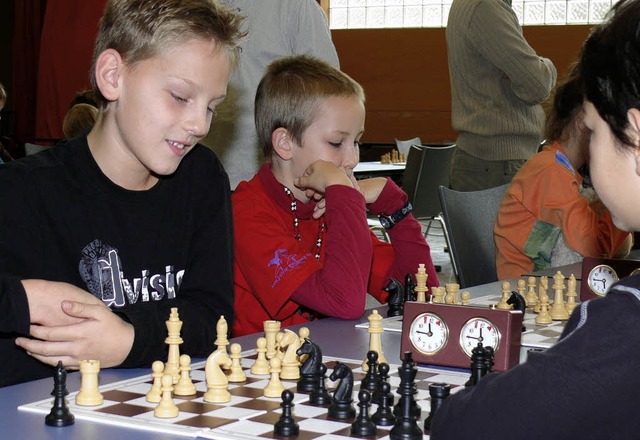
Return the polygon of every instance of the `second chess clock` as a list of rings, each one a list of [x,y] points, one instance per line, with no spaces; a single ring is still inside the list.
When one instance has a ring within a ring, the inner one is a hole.
[[[486,347],[491,346],[495,351],[494,371],[506,371],[519,363],[521,340],[521,332],[523,316],[520,311],[508,311],[479,307],[416,302],[407,302],[404,306],[401,352],[412,351],[414,361],[421,363],[456,367],[469,368],[472,349],[480,342]]]

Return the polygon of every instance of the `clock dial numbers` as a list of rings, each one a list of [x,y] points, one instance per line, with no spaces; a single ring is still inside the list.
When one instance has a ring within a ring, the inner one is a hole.
[[[420,352],[427,355],[433,355],[439,352],[447,344],[449,336],[449,331],[448,327],[441,317],[434,313],[428,312],[418,315],[413,321],[410,328],[410,340],[412,345]]]
[[[609,290],[612,284],[613,284],[619,280],[617,273],[611,266],[605,264],[601,264],[593,267],[588,276],[588,285],[592,292],[600,296],[604,296]]]
[[[501,335],[499,329],[490,321],[484,318],[474,317],[465,322],[460,331],[459,342],[460,346],[467,356],[471,357],[473,348],[477,346],[480,341],[485,348],[491,346],[496,352],[499,347]]]

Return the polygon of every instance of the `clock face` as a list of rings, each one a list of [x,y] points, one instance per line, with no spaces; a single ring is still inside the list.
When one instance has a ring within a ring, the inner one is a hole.
[[[461,347],[467,356],[471,357],[473,348],[477,346],[480,341],[484,347],[491,346],[496,352],[499,346],[501,335],[497,327],[490,321],[484,318],[478,317],[474,317],[465,322],[460,331],[460,335],[459,342]]]
[[[437,353],[448,343],[449,331],[447,324],[436,313],[427,312],[419,315],[412,321],[409,333],[411,344],[420,352],[427,355],[432,355]]]
[[[588,285],[592,292],[596,293],[597,295],[604,296],[609,290],[612,284],[613,284],[619,280],[618,276],[615,270],[608,265],[604,264],[601,264],[593,267],[588,276]]]

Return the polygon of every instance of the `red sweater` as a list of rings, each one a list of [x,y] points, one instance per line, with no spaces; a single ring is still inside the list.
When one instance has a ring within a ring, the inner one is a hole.
[[[393,244],[379,241],[368,227],[366,219],[367,208],[372,214],[393,213],[407,202],[407,195],[389,179],[377,201],[367,207],[363,195],[349,186],[335,185],[328,187],[326,193],[325,230],[319,262],[314,256],[321,221],[311,218],[315,201],[307,204],[297,200],[297,211],[301,241],[295,240],[290,198],[272,174],[270,164],[265,164],[251,181],[240,183],[232,197],[234,219],[235,251],[234,277],[236,317],[233,330],[233,336],[262,332],[264,320],[279,320],[282,327],[307,322],[310,318],[307,313],[299,313],[300,305],[318,314],[346,319],[357,319],[364,313],[367,291],[382,302],[386,302],[385,288],[391,277],[403,282],[407,273],[416,273],[419,263],[425,263],[430,287],[439,285],[428,246],[421,232],[420,224],[411,214],[388,231]]]

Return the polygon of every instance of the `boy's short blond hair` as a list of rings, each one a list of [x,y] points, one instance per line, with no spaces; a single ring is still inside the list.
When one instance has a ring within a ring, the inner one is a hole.
[[[244,18],[214,0],[108,0],[101,19],[94,49],[91,70],[91,80],[100,108],[108,103],[98,89],[95,78],[95,67],[98,56],[107,49],[114,49],[119,53],[125,63],[130,67],[190,39],[200,39],[215,42],[218,47],[225,51],[233,69],[237,66],[240,48],[240,40],[244,35],[240,29]]]
[[[271,139],[273,131],[281,127],[287,129],[297,145],[302,145],[302,139],[306,129],[314,122],[320,103],[330,97],[358,97],[364,104],[365,98],[363,89],[355,80],[326,62],[309,56],[299,55],[279,59],[269,65],[258,87],[255,102],[255,119],[258,141],[266,158],[270,158],[273,150]]]

